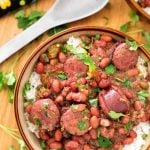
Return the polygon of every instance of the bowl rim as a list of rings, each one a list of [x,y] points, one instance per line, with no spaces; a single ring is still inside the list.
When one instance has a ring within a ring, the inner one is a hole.
[[[146,19],[148,20],[146,21],[150,21],[150,15],[144,11],[140,5],[134,0],[126,0],[128,4],[131,4],[136,10],[138,12]]]
[[[18,102],[18,94],[21,81],[24,74],[28,66],[36,54],[42,49],[49,43],[54,40],[66,34],[73,32],[84,31],[88,30],[95,31],[100,31],[107,32],[112,34],[117,35],[123,38],[127,38],[136,41],[139,45],[139,42],[133,38],[126,34],[122,32],[112,28],[99,26],[76,26],[78,27],[73,27],[65,30],[54,35],[50,37],[39,45],[38,47],[34,49],[33,53],[27,58],[26,62],[21,71],[18,78],[15,88],[14,101],[14,105],[15,117],[18,128],[20,133],[28,148],[32,150],[33,148],[32,146],[25,135],[25,134],[21,125],[21,123],[19,119]],[[150,58],[150,54],[142,47],[140,47],[141,51],[146,55],[149,60]]]

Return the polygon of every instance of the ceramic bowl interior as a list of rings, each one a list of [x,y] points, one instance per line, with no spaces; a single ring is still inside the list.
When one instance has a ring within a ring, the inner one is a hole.
[[[127,2],[128,4],[129,2],[129,5],[143,16],[144,16],[145,19],[150,22],[150,15],[144,11],[142,7],[134,0],[126,0]]]
[[[15,110],[15,114],[18,126],[21,134],[29,149],[39,150],[41,149],[40,146],[38,139],[36,138],[34,134],[29,131],[26,124],[24,114],[24,99],[22,95],[23,91],[23,87],[27,80],[28,80],[31,73],[33,69],[36,62],[37,62],[39,55],[46,51],[49,46],[55,43],[61,42],[65,42],[69,37],[74,36],[76,36],[75,37],[80,35],[83,34],[93,35],[97,33],[101,34],[105,33],[104,34],[110,35],[115,39],[121,41],[125,39],[125,37],[128,37],[129,39],[133,39],[120,32],[109,28],[95,27],[77,27],[75,28],[69,29],[54,36],[50,38],[37,48],[34,53],[30,56],[25,65],[20,75],[16,86],[15,93],[15,106],[14,104]],[[142,48],[141,50],[142,54],[144,58],[148,60],[150,57]]]

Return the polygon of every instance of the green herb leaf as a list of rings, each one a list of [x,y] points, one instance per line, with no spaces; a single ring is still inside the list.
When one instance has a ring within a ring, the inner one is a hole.
[[[82,121],[80,121],[77,125],[77,126],[80,130],[84,130],[86,127],[86,123]]]
[[[140,18],[138,14],[137,16],[137,13],[135,11],[131,11],[129,14],[131,20],[133,24],[134,26],[138,20],[139,21]]]
[[[62,72],[58,72],[57,74],[57,78],[63,80],[67,80],[68,78],[65,74],[65,73],[61,71]]]
[[[12,145],[7,149],[10,150],[16,150],[14,146]]]
[[[14,101],[14,93],[13,89],[8,88],[9,101],[11,103],[15,102]]]
[[[46,142],[44,140],[40,140],[40,146],[42,149],[43,150],[47,149],[46,148]]]
[[[95,39],[98,40],[100,39],[100,34],[95,34]]]
[[[134,122],[130,121],[128,123],[124,125],[124,129],[127,131],[129,131],[133,125],[133,123]]]
[[[129,22],[127,22],[121,26],[120,27],[120,31],[125,32],[127,32],[128,29],[130,24],[130,20]]]
[[[97,107],[98,105],[98,99],[90,99],[89,102],[91,105],[92,106]]]
[[[1,91],[4,85],[5,77],[6,76],[4,72],[0,72],[0,91]]]
[[[112,119],[118,119],[123,116],[126,116],[122,113],[118,113],[113,111],[111,111],[110,110],[109,115]]]
[[[10,73],[6,74],[6,83],[8,87],[13,88],[14,88],[16,82],[16,78],[14,72],[12,70]]]
[[[101,88],[95,87],[97,88],[93,88],[91,89],[95,92],[100,92],[101,90]]]
[[[138,92],[137,95],[140,100],[147,100],[145,99],[149,97],[149,93],[146,91],[142,90]]]
[[[27,148],[23,140],[21,138],[20,140],[19,138],[18,143],[20,147],[20,150],[27,150]]]
[[[35,118],[36,124],[39,128],[40,127],[42,126],[42,123],[40,119],[39,118]]]
[[[125,79],[115,78],[115,80],[116,80],[123,83],[126,87],[131,88],[131,81],[127,79],[123,78]]]
[[[25,29],[32,25],[33,24],[42,17],[44,13],[39,11],[34,10],[36,11],[31,11],[29,15],[27,17],[24,10],[19,10],[21,11],[17,12],[15,16],[18,21],[18,28]]]
[[[107,138],[103,136],[99,136],[98,139],[99,146],[103,148],[110,148],[112,145],[112,141]]]
[[[148,44],[144,44],[144,46],[143,46],[146,50],[150,52],[150,43],[146,43]]]
[[[149,43],[150,41],[150,33],[145,31],[143,31],[142,34]]]
[[[139,47],[136,41],[132,41],[132,40],[125,39],[125,42],[130,46],[129,50],[134,51],[136,51],[138,48]]]
[[[142,134],[142,137],[145,141],[148,136],[148,134]]]
[[[31,88],[31,84],[28,82],[26,82],[23,88],[23,96],[26,97],[26,92],[30,90]]]
[[[65,25],[60,25],[62,26],[58,26],[53,28],[48,31],[48,35],[51,36],[66,29],[67,29],[67,26]]]
[[[106,74],[114,74],[116,71],[116,69],[114,65],[112,64],[108,65],[107,68],[106,66],[104,70]]]

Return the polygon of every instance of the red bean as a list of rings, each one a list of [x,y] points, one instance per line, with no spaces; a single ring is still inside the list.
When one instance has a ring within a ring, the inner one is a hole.
[[[63,147],[61,143],[59,142],[54,142],[52,143],[48,146],[52,149],[57,149],[55,150],[60,149]]]
[[[120,134],[124,134],[122,135],[127,134],[127,131],[123,128],[119,128],[119,130],[118,130]]]
[[[42,140],[48,140],[49,138],[48,133],[47,135],[46,130],[42,129],[39,130],[39,135]]]
[[[54,138],[49,138],[51,139],[48,139],[47,144],[49,147],[51,143],[55,142],[55,139]]]
[[[124,142],[122,143],[127,144],[131,144],[133,142],[133,138],[128,137],[122,141]]]
[[[107,79],[107,77],[106,73],[102,72],[101,77],[103,79]]]
[[[111,122],[107,119],[101,118],[100,121],[100,125],[104,127],[107,127],[111,125]]]
[[[64,99],[62,95],[58,95],[55,99],[56,104],[57,103],[59,103],[63,102]]]
[[[54,66],[55,65],[58,63],[58,59],[51,59],[50,61],[50,65]]]
[[[66,97],[66,100],[70,101],[71,99],[72,101],[72,94],[74,93],[70,92]]]
[[[56,141],[61,141],[62,137],[62,132],[58,129],[57,131],[56,129],[54,136]]]
[[[102,79],[99,83],[99,87],[101,88],[105,88],[111,85],[111,83],[109,79]]]
[[[25,111],[30,114],[32,106],[32,104],[28,104],[25,108]]]
[[[140,100],[139,102],[138,100],[134,102],[134,108],[137,112],[138,111],[142,109],[142,104],[141,106]]]
[[[89,83],[90,86],[93,87],[97,87],[97,82],[94,80],[90,80]]]
[[[86,35],[80,35],[81,40],[86,44],[87,44],[87,45],[91,43],[91,42],[90,38]]]
[[[85,144],[83,150],[91,150],[90,146],[87,144]]]
[[[92,129],[89,131],[89,135],[90,135],[92,139],[97,139],[97,133],[96,129]]]
[[[51,93],[50,90],[47,90],[43,92],[43,96],[44,98],[48,98],[49,97]]]
[[[87,98],[88,97],[84,94],[80,92],[76,93],[72,93],[72,98],[74,101],[81,102],[86,102]]]
[[[113,145],[113,149],[115,150],[119,150],[123,148],[122,147],[121,143],[119,144],[118,145],[117,143]]]
[[[62,63],[64,63],[65,62],[67,57],[66,56],[64,53],[60,52],[58,56],[59,61]]]
[[[80,112],[86,109],[86,105],[82,104],[84,105],[78,105],[77,110],[78,111]]]
[[[128,78],[129,77],[133,77],[138,75],[139,73],[138,69],[136,68],[132,69],[131,69],[127,71]]]
[[[123,116],[121,119],[121,121],[123,124],[127,124],[130,120],[130,118],[127,114],[127,116]]]
[[[79,89],[80,92],[87,96],[88,96],[89,93],[88,89]]]
[[[124,91],[125,96],[129,99],[131,99],[135,97],[135,95],[132,90],[130,90],[126,88]]]
[[[74,149],[72,150],[76,149],[75,150],[79,148],[79,143],[76,141],[71,140],[71,141],[66,142],[65,145],[65,150],[69,150]]]
[[[147,89],[148,87],[148,82],[146,81],[140,81],[140,87],[144,89]]]
[[[86,84],[86,79],[84,78],[80,78],[78,81],[79,83],[83,85]]]
[[[79,136],[74,136],[73,135],[72,140],[79,142],[78,143],[83,145],[85,142],[83,137]]]
[[[70,91],[70,87],[64,87],[61,93],[62,96],[65,97],[66,97],[66,96],[69,92]]]
[[[99,117],[100,113],[99,114],[99,109],[95,107],[91,107],[90,110],[92,115],[95,116]]]
[[[131,130],[130,133],[129,133],[131,138],[136,138],[137,137],[137,133],[133,130]]]
[[[36,72],[40,74],[44,73],[44,67],[43,63],[39,62],[38,62],[36,66]]]
[[[113,138],[114,136],[115,130],[116,129],[113,128],[109,129],[108,134],[108,138]]]
[[[72,91],[76,91],[78,87],[76,82],[72,82],[70,85]]]
[[[52,85],[51,85],[53,90],[55,93],[59,93],[61,89],[61,85],[59,81],[55,79],[52,81]]]
[[[90,119],[90,123],[93,129],[94,127],[94,129],[98,128],[99,124],[99,120],[96,116],[92,116]]]
[[[112,37],[108,35],[102,35],[101,38],[101,40],[103,40],[107,42],[111,42],[112,41]]]
[[[110,60],[110,58],[106,57],[107,58],[103,58],[100,63],[99,65],[101,68],[105,68],[108,64],[109,66]]]
[[[91,138],[89,134],[87,133],[83,135],[83,138],[87,141],[89,141]]]
[[[105,137],[108,137],[108,129],[105,127],[101,127],[100,130],[100,134]]]
[[[95,40],[94,44],[95,46],[105,48],[107,44],[106,41],[102,40]]]

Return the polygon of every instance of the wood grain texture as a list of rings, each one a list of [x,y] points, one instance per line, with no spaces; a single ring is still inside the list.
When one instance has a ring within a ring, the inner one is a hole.
[[[126,2],[127,1],[121,0],[110,0],[110,3],[101,11],[92,16],[73,23],[68,24],[69,27],[78,26],[85,26],[89,25],[93,26],[104,26],[111,27],[117,29],[123,24],[129,20],[129,18],[128,13],[129,13],[131,9]],[[45,33],[39,38],[35,41],[32,42],[24,48],[19,52],[14,55],[2,64],[0,66],[0,71],[3,71],[8,72],[12,66],[14,61],[15,61],[16,57],[22,54],[21,58],[18,60],[16,64],[14,64],[14,70],[16,75],[18,76],[26,60],[29,56],[39,44],[47,38],[47,33]],[[0,124],[2,124],[13,128],[17,128],[17,127],[14,114],[14,110],[13,105],[8,102],[7,89],[5,89],[0,92]],[[14,13],[8,15],[1,18],[0,19],[0,46],[2,45],[12,38],[17,34],[23,30],[18,29],[17,24],[17,22],[15,18]],[[7,150],[10,145],[14,145],[18,150],[19,148],[17,142],[8,135],[5,133],[0,129],[0,150]],[[54,1],[55,0],[42,0],[38,2],[38,3],[28,7],[27,11],[36,9],[46,11],[51,6]],[[147,22],[143,20],[138,23],[138,28],[143,28],[144,29],[150,32],[150,24]],[[141,43],[145,42],[143,38],[138,34],[132,34],[131,36],[137,39]],[[108,17],[109,19],[107,25],[106,23],[106,19],[105,21],[104,17]],[[132,30],[137,29],[137,28],[132,28],[134,29]]]

